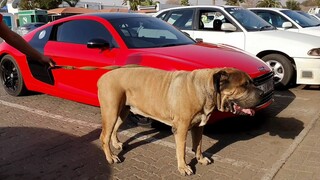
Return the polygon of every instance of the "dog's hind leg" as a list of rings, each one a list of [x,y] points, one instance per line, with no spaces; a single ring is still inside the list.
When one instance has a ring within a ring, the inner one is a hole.
[[[207,165],[211,163],[212,161],[208,158],[203,156],[201,148],[202,144],[203,126],[194,126],[191,128],[192,140],[192,149],[195,153],[196,158],[199,163],[203,165]]]
[[[111,136],[111,140],[113,147],[119,150],[122,150],[123,146],[123,143],[120,142],[117,136],[117,132],[121,124],[124,122],[128,115],[130,111],[130,108],[128,107],[124,107],[121,111],[121,112],[116,123]]]

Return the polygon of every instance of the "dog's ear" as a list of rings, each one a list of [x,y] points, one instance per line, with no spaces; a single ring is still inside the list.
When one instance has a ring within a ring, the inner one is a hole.
[[[222,88],[220,87],[223,87],[226,83],[229,77],[227,72],[224,70],[220,70],[220,71],[214,74],[213,77],[213,82],[215,91],[220,94]]]

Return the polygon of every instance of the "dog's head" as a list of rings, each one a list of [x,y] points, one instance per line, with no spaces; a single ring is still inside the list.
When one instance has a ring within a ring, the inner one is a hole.
[[[260,101],[263,95],[263,91],[258,88],[254,85],[252,80],[248,74],[242,71],[232,68],[224,68],[213,74],[213,82],[216,95],[216,102],[218,110],[224,112],[231,112],[235,114],[248,115],[254,115],[254,110],[251,109],[256,106]]]

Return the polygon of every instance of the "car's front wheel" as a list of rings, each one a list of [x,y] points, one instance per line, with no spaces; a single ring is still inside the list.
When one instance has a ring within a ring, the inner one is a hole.
[[[283,89],[288,87],[291,81],[293,74],[294,74],[294,70],[293,66],[288,58],[282,55],[278,54],[270,54],[261,58],[262,60],[266,62],[269,67],[273,70],[274,74],[274,76],[275,88],[279,89]]]
[[[1,59],[0,64],[0,72],[2,84],[4,88],[7,93],[13,96],[18,96],[23,95],[27,93],[27,90],[25,86],[21,72],[15,60],[12,56],[8,55],[6,55]]]

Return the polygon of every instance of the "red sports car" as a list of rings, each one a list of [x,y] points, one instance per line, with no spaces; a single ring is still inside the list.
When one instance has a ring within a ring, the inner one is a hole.
[[[65,65],[79,67],[87,66],[102,67],[113,65],[137,64],[167,70],[190,70],[202,68],[233,67],[245,71],[252,77],[255,84],[265,92],[257,109],[264,108],[271,104],[273,97],[273,74],[269,67],[262,61],[238,49],[229,46],[204,43],[195,41],[174,27],[159,19],[140,14],[126,13],[93,13],[73,16],[57,20],[44,25],[24,36],[31,45],[39,51],[50,57],[59,65]],[[26,56],[4,42],[0,46],[0,69],[2,84],[7,93],[14,96],[22,95],[30,91],[35,91],[95,106],[99,106],[97,95],[97,81],[99,77],[108,71],[103,69],[85,70],[76,68],[72,70],[64,69],[49,69],[36,60]],[[216,113],[211,122],[231,115],[231,113]]]

